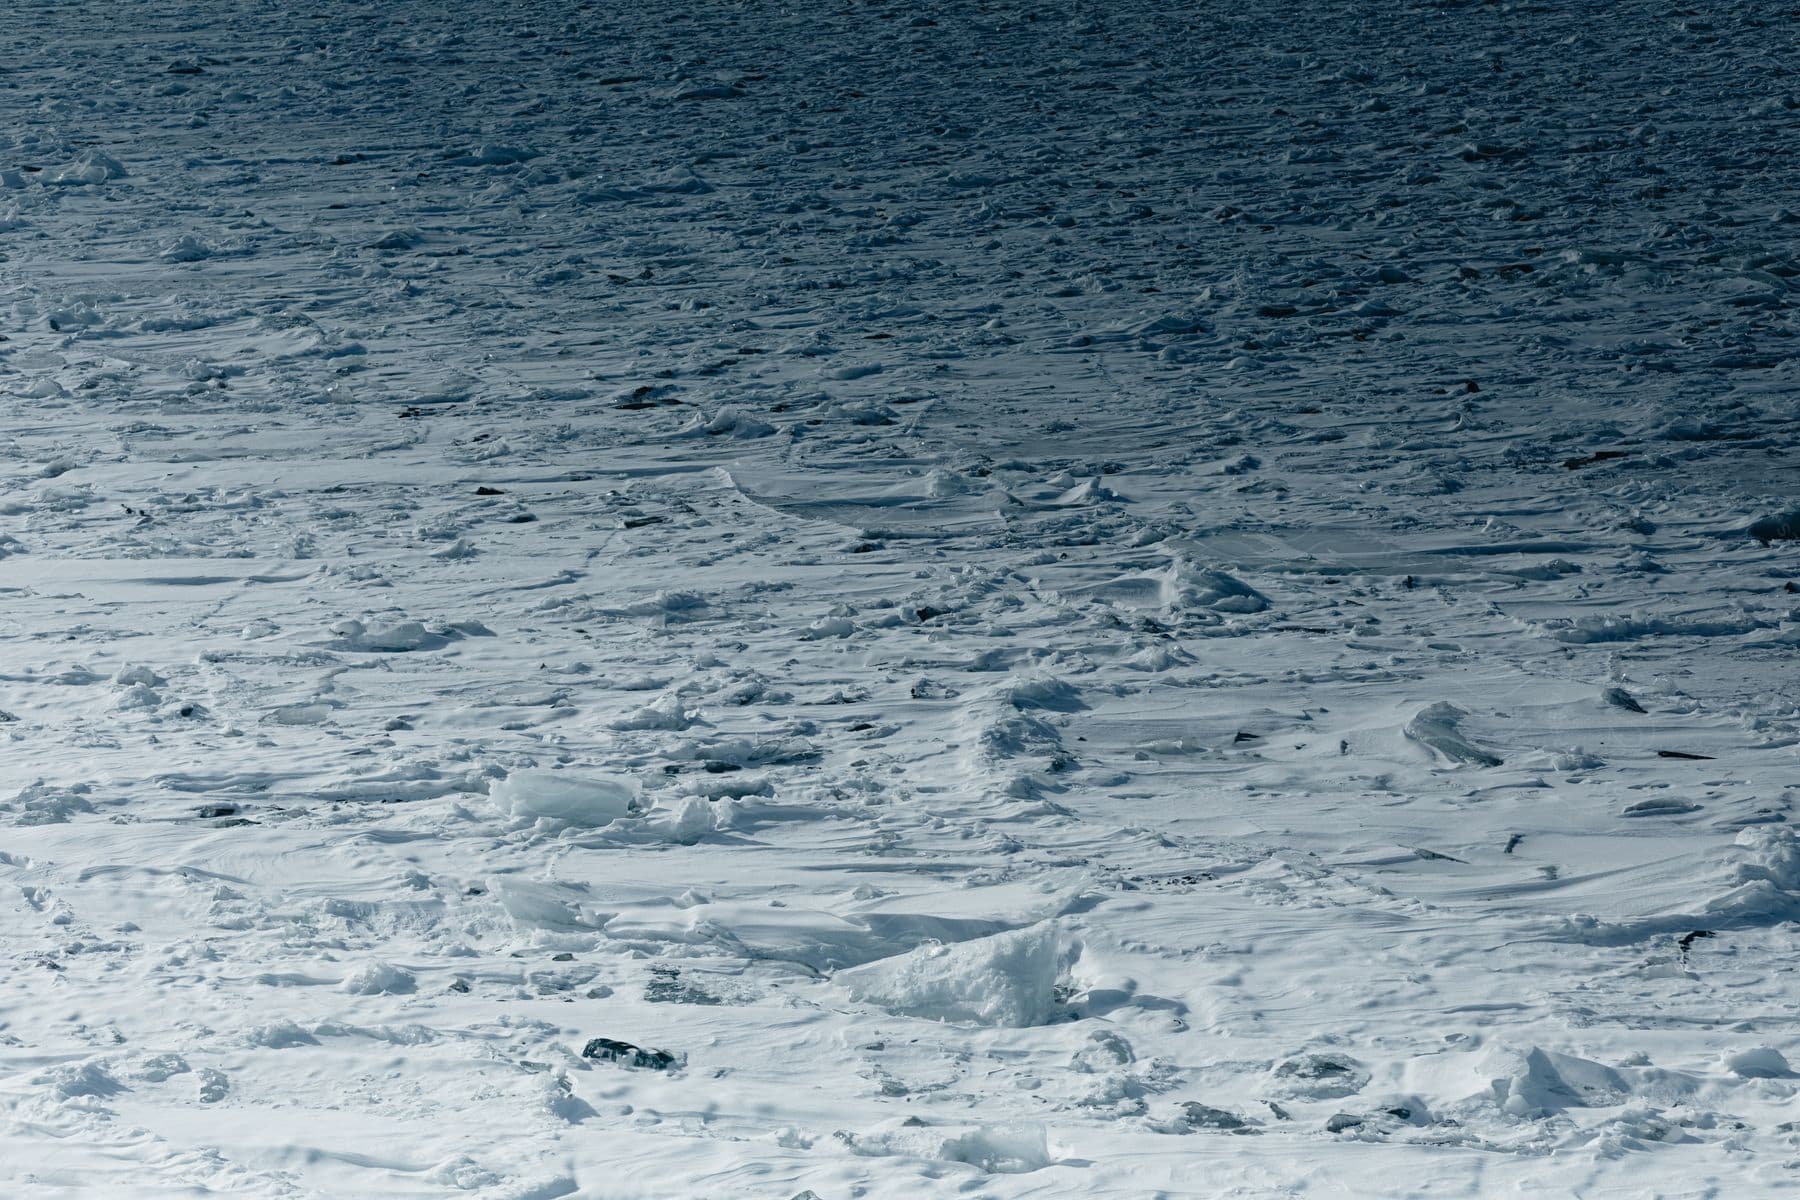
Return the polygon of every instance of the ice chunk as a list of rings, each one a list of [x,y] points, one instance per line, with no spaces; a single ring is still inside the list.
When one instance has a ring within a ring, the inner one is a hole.
[[[657,811],[648,823],[654,831],[674,843],[689,845],[696,843],[714,828],[713,805],[701,796],[688,796],[675,801],[669,809]]]
[[[599,929],[613,917],[614,912],[596,908],[582,892],[557,884],[540,882],[499,875],[487,880],[487,888],[513,921],[521,928],[532,929],[537,928],[566,931]]]
[[[1722,1059],[1722,1065],[1730,1072],[1742,1078],[1783,1078],[1792,1074],[1788,1061],[1778,1050],[1767,1046],[1758,1046],[1738,1050],[1726,1054]]]
[[[117,160],[97,149],[88,149],[73,161],[49,173],[48,182],[57,185],[96,185],[128,176],[128,172]]]
[[[595,776],[578,776],[563,772],[533,770],[515,772],[490,785],[489,796],[497,807],[517,818],[549,818],[586,826],[602,826],[634,812],[637,793],[636,784],[623,778]]]
[[[951,946],[933,945],[837,973],[837,981],[855,997],[905,1015],[994,1026],[1023,1027],[1049,1023],[1057,1011],[1056,987],[1073,954],[1053,922],[1044,923]]]
[[[1592,1107],[1620,1103],[1632,1092],[1625,1079],[1613,1069],[1585,1059],[1532,1046],[1521,1049],[1499,1048],[1489,1058],[1489,1068],[1494,1076],[1493,1091],[1503,1110],[1513,1116],[1536,1117],[1574,1107]]]
[[[695,722],[697,711],[687,709],[680,694],[670,691],[649,704],[640,707],[611,721],[610,728],[621,731],[679,731],[689,729]]]
[[[1446,702],[1436,702],[1420,710],[1404,727],[1405,736],[1425,746],[1452,761],[1469,763],[1480,766],[1499,766],[1503,760],[1499,756],[1475,746],[1460,734],[1458,727],[1462,719],[1469,715],[1465,710]]]

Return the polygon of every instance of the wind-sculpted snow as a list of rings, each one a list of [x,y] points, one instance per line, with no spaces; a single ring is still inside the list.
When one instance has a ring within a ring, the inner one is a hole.
[[[1794,1185],[1797,747],[1797,59],[1792,14],[1764,4],[1110,3],[132,4],[73,2],[9,8],[0,92],[0,943],[0,1196],[647,1197],[1769,1196]]]

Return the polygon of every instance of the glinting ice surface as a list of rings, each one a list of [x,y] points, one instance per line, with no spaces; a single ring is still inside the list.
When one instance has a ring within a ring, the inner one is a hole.
[[[517,818],[557,820],[580,826],[604,826],[633,812],[636,790],[628,781],[610,778],[576,776],[566,772],[536,771],[516,771],[489,785],[489,798],[498,808]]]
[[[1797,54],[1792,13],[1770,4],[1026,3],[13,4],[0,87],[0,1196],[670,1197],[1767,1196],[1791,1187],[1796,1149],[1796,555]]]

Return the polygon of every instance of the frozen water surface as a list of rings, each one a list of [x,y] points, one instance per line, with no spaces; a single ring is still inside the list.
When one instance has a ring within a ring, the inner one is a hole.
[[[0,94],[0,1189],[10,1196],[651,1197],[1755,1196],[1794,1186],[1800,709],[1795,526],[1797,127],[1795,23],[1775,4],[959,4],[215,4],[15,4],[7,15]]]

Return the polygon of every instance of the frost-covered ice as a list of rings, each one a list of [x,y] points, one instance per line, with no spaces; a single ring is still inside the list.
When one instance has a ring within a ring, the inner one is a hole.
[[[1760,4],[959,4],[233,4],[15,5],[0,96],[0,635],[0,1193],[9,1196],[534,1197],[1766,1196],[1794,1187],[1800,705],[1795,467],[1800,130],[1791,14]]]

